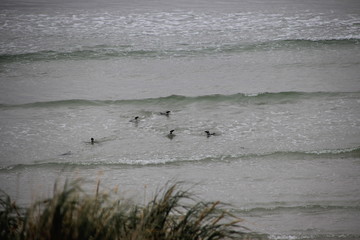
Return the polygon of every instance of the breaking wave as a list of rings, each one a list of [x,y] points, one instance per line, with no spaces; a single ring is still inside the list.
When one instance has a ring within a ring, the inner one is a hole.
[[[160,159],[146,159],[148,160],[130,159],[109,160],[99,161],[78,161],[70,156],[73,154],[63,154],[58,157],[51,160],[39,161],[27,164],[19,164],[0,167],[1,171],[17,170],[27,168],[46,168],[53,167],[58,168],[71,167],[69,168],[78,167],[89,167],[89,168],[101,166],[105,166],[109,167],[113,166],[134,167],[169,164],[177,164],[181,163],[186,164],[190,164],[194,162],[223,162],[230,161],[258,159],[258,160],[275,159],[273,158],[288,160],[304,159],[313,160],[324,158],[334,158],[338,159],[340,158],[344,159],[349,158],[360,158],[360,147],[354,147],[356,148],[333,149],[306,151],[301,152],[299,151],[287,151],[263,153],[242,154],[236,155],[225,155],[201,158],[185,159],[178,158]]]
[[[290,103],[294,101],[304,100],[312,98],[329,98],[333,97],[358,98],[360,97],[360,92],[273,92],[275,93],[265,92],[261,93],[248,94],[240,93],[228,95],[219,94],[196,96],[170,95],[171,96],[153,98],[135,99],[111,100],[97,100],[75,99],[41,102],[28,103],[15,105],[5,104],[0,104],[0,109],[19,108],[43,108],[89,106],[123,105],[130,105],[163,104],[171,104],[184,105],[199,102],[209,102],[213,103],[220,102],[251,104],[259,105],[274,104]]]
[[[183,57],[206,56],[214,54],[237,54],[246,52],[265,51],[272,51],[288,49],[289,50],[315,49],[324,47],[349,46],[360,46],[360,39],[356,38],[346,38],[342,39],[296,39],[274,40],[262,42],[254,42],[217,45],[194,46],[190,44],[179,44],[167,49],[155,49],[157,48],[142,49],[129,45],[123,45],[115,46],[107,45],[85,46],[69,50],[45,50],[34,52],[30,52],[10,54],[0,54],[0,63],[16,62],[21,61],[45,61],[68,60],[101,60],[126,57],[135,58]]]

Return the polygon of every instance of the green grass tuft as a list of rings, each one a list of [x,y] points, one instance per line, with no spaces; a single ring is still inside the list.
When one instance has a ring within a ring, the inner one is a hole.
[[[39,240],[73,240],[77,239],[106,240],[204,240],[231,239],[249,239],[248,230],[239,224],[242,220],[230,214],[225,205],[219,202],[211,202],[195,201],[194,195],[189,192],[180,189],[179,183],[169,184],[156,193],[155,197],[147,204],[143,206],[137,205],[126,199],[114,197],[113,195],[101,192],[97,189],[96,194],[90,195],[83,191],[79,181],[66,182],[61,190],[56,190],[53,197],[36,203],[29,208],[20,210],[11,200],[9,196],[3,193],[0,199],[0,239]]]

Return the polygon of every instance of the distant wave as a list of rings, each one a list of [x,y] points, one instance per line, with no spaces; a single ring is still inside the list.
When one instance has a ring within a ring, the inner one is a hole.
[[[290,91],[288,92],[269,92],[249,94],[241,93],[227,95],[219,94],[196,96],[170,95],[171,96],[153,98],[135,99],[111,100],[97,100],[75,99],[42,102],[38,102],[21,104],[0,104],[0,109],[23,108],[43,108],[89,106],[123,105],[126,104],[128,105],[155,104],[171,104],[184,105],[196,102],[209,102],[213,103],[220,102],[225,102],[254,105],[279,104],[290,103],[293,101],[303,100],[314,98],[329,98],[333,97],[356,98],[360,98],[360,92],[302,92]]]
[[[352,234],[341,233],[337,234],[332,233],[326,234],[318,234],[310,233],[306,234],[303,233],[299,234],[272,234],[268,236],[267,236],[263,239],[275,240],[359,240],[360,236],[360,235]],[[312,228],[308,230],[312,231]]]
[[[226,156],[222,156],[219,158],[209,158],[206,160],[217,161],[234,161],[238,159],[265,159],[269,158],[276,159],[295,160],[300,159],[308,159],[312,160],[324,158],[324,157],[329,158],[360,158],[360,146],[355,148],[333,149],[318,150],[308,151],[280,151],[265,153],[258,153],[239,155],[234,156],[232,155]],[[201,159],[204,160],[206,159]]]
[[[138,49],[135,47],[126,45],[112,46],[108,45],[86,46],[77,49],[65,50],[44,50],[35,52],[0,54],[0,63],[23,61],[45,61],[68,60],[107,59],[128,57],[137,58],[170,57],[178,57],[197,56],[217,54],[234,54],[243,52],[264,51],[270,51],[286,49],[297,49],[312,48],[316,49],[326,46],[342,46],[347,45],[360,46],[360,39],[356,38],[342,38],[338,39],[294,39],[276,40],[261,42],[249,42],[219,45],[214,44],[207,46],[196,46],[184,44],[174,46],[167,49]]]
[[[298,211],[305,212],[321,212],[333,210],[343,210],[356,211],[360,211],[360,205],[344,205],[346,206],[340,205],[318,204],[307,205],[293,206],[277,206],[274,204],[276,206],[267,207],[258,207],[247,209],[241,209],[236,211],[237,213],[248,214],[261,214],[261,215],[274,213],[285,212],[293,211],[300,212]]]
[[[74,158],[69,157],[69,158],[62,156],[57,159],[47,160],[26,164],[19,164],[4,166],[0,166],[0,171],[6,171],[19,170],[27,168],[49,168],[53,167],[58,168],[58,167],[63,168],[70,167],[68,168],[86,167],[93,168],[91,167],[105,166],[109,167],[113,166],[134,167],[169,164],[177,164],[181,163],[186,164],[190,164],[194,162],[213,162],[236,161],[240,159],[246,160],[257,159],[264,159],[265,160],[269,158],[276,159],[293,160],[304,159],[313,160],[325,158],[330,159],[334,158],[338,159],[360,158],[360,146],[355,148],[331,149],[308,151],[290,151],[262,153],[243,154],[235,155],[216,156],[203,158],[185,159],[174,158],[172,159],[149,159],[145,160],[127,159],[97,161],[78,161]]]

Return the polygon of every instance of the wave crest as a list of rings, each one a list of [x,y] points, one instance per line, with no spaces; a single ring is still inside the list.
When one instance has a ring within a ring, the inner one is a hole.
[[[246,52],[263,51],[271,51],[287,49],[295,49],[317,48],[331,46],[343,46],[345,45],[360,46],[360,39],[356,38],[341,38],[337,39],[294,39],[276,40],[261,42],[249,42],[229,44],[219,45],[215,44],[209,46],[177,45],[167,49],[140,49],[133,46],[124,45],[114,46],[108,45],[86,46],[76,49],[66,51],[56,50],[44,50],[35,52],[31,52],[8,54],[0,54],[0,63],[14,62],[19,61],[45,61],[68,60],[85,60],[92,59],[103,60],[107,59],[128,57],[135,58],[173,57],[205,56],[215,54],[234,54]]]
[[[360,98],[360,92],[293,92],[269,92],[249,94],[241,93],[226,95],[218,94],[195,96],[172,95],[164,97],[160,97],[139,99],[106,100],[97,100],[75,99],[42,102],[38,102],[19,104],[0,104],[0,109],[23,108],[47,108],[60,107],[95,106],[118,105],[135,105],[148,104],[152,105],[157,104],[171,104],[184,105],[199,102],[211,102],[209,103],[223,102],[236,103],[249,105],[284,104],[314,98],[330,98],[334,97],[355,98]]]
[[[287,160],[292,160],[305,159],[314,160],[324,158],[360,158],[360,146],[355,148],[333,149],[328,149],[309,151],[284,151],[280,152],[258,153],[231,155],[213,156],[203,158],[185,159],[176,158],[168,159],[150,159],[144,160],[128,159],[124,159],[104,161],[80,161],[62,156],[60,159],[55,159],[44,161],[40,161],[28,164],[18,164],[7,166],[0,166],[0,171],[8,171],[26,168],[70,167],[88,167],[109,166],[140,167],[145,166],[169,164],[177,164],[182,163],[186,164],[196,162],[213,162],[236,161],[240,159],[247,160],[256,159],[261,160],[265,160],[269,158],[275,158]]]

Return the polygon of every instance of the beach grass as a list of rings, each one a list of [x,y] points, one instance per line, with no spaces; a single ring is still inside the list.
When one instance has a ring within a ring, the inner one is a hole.
[[[0,223],[0,239],[49,240],[47,239],[62,240],[88,239],[97,240],[117,239],[132,240],[188,240],[249,239],[248,230],[240,225],[241,219],[231,214],[227,205],[217,201],[213,202],[198,201],[196,196],[188,190],[182,190],[179,183],[169,183],[157,192],[153,198],[147,203],[142,205],[136,204],[130,199],[123,198],[116,193],[108,193],[99,191],[99,184],[95,193],[89,194],[82,189],[80,181],[67,182],[59,189],[54,190],[53,197],[39,201],[26,208],[20,208],[3,192],[1,196]]]

